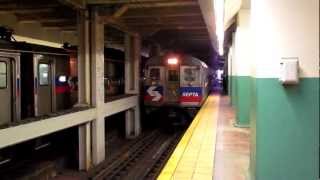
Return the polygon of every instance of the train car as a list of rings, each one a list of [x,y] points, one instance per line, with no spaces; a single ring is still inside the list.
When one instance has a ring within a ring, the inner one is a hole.
[[[8,125],[19,122],[20,120],[44,116],[48,116],[53,113],[63,110],[71,108],[73,105],[70,98],[70,89],[68,81],[70,77],[70,71],[72,65],[70,61],[70,53],[62,48],[55,48],[21,42],[15,42],[0,40],[0,98],[2,102],[0,105],[0,126]]]
[[[153,57],[147,61],[145,68],[144,97],[144,104],[149,112],[151,109],[167,107],[172,107],[178,109],[182,109],[191,113],[196,109],[200,107],[207,97],[209,90],[209,71],[208,67],[205,63],[198,59],[189,55],[183,54],[168,53],[164,55]]]

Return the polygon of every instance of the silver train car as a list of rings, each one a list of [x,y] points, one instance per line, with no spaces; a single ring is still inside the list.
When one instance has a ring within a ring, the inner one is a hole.
[[[76,69],[76,63],[71,61],[70,54],[71,53],[61,48],[55,48],[19,42],[11,42],[0,40],[0,98],[3,103],[0,103],[0,127],[18,123],[22,120],[44,116],[47,116],[53,113],[70,108],[71,108],[73,103],[70,96],[70,87],[68,84],[68,79],[70,76],[71,66]]]
[[[181,54],[168,53],[161,56],[153,57],[146,62],[144,71],[145,75],[144,86],[144,105],[147,107],[179,107],[183,109],[191,109],[200,107],[208,95],[209,91],[209,68],[205,63],[198,59],[189,55]]]

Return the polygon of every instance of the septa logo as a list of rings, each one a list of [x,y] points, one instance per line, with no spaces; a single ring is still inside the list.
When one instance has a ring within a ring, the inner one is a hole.
[[[161,86],[147,86],[145,90],[145,93],[144,100],[147,101],[159,102],[163,100],[163,87]]]
[[[183,91],[182,96],[199,96],[199,93],[197,92],[184,92]]]
[[[200,102],[202,99],[202,88],[200,87],[181,87],[180,90],[180,102]]]

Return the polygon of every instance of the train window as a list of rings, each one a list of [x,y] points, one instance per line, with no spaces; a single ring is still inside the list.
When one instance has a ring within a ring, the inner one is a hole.
[[[185,68],[184,71],[184,80],[187,81],[195,81],[196,79],[196,72],[197,70],[193,68]]]
[[[49,85],[49,65],[44,63],[40,63],[39,66],[39,84],[42,85]]]
[[[179,77],[178,72],[177,70],[169,70],[168,73],[168,81],[179,81]]]
[[[5,62],[0,62],[0,88],[7,88],[7,63]]]
[[[153,80],[160,80],[160,69],[158,68],[151,68],[150,71],[150,78]]]

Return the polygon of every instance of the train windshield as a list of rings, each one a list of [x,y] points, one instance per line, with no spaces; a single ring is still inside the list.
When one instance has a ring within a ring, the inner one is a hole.
[[[184,71],[184,81],[189,82],[193,81],[197,81],[197,80],[199,76],[199,70],[196,68],[185,68]]]
[[[153,80],[160,80],[160,69],[158,68],[151,68],[150,71],[150,78]]]

